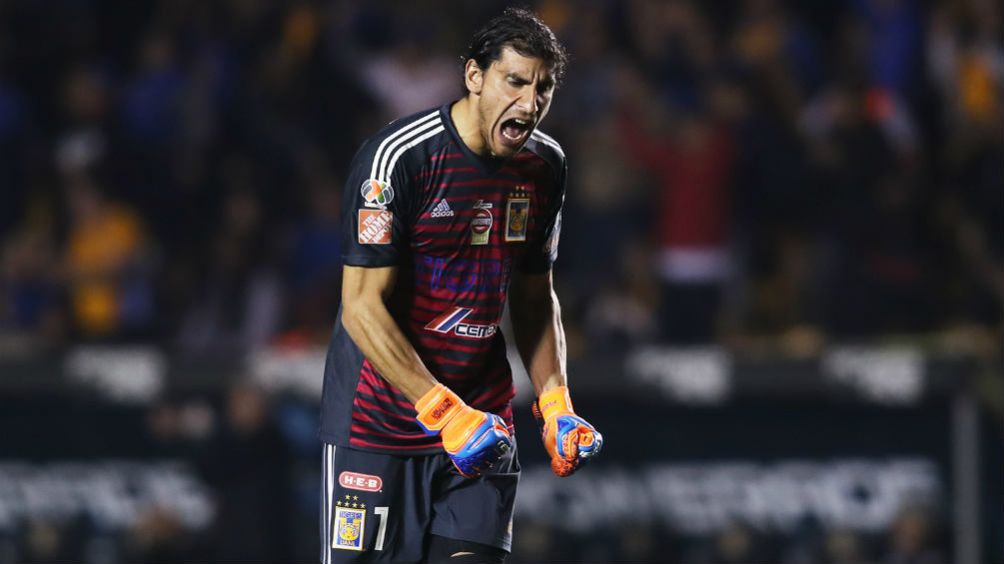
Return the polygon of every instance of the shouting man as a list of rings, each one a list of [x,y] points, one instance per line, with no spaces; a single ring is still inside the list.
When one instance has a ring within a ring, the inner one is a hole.
[[[346,186],[343,212],[344,262],[342,303],[328,354],[324,380],[320,434],[324,444],[322,498],[322,562],[420,562],[443,563],[504,562],[511,547],[512,516],[519,471],[512,425],[513,382],[499,325],[507,298],[517,345],[538,397],[533,406],[555,474],[566,477],[601,450],[602,435],[573,412],[567,389],[564,334],[550,270],[557,250],[566,178],[566,160],[558,143],[536,128],[547,113],[567,58],[551,30],[527,10],[508,9],[474,36],[463,71],[467,95],[458,101],[393,122],[363,144],[355,156]]]

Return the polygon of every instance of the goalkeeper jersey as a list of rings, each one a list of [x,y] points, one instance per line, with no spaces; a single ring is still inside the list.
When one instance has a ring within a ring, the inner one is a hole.
[[[499,325],[513,269],[531,273],[546,273],[556,256],[567,166],[560,145],[544,133],[535,130],[523,149],[507,161],[482,157],[471,152],[454,128],[448,105],[393,122],[361,146],[354,158],[345,186],[342,214],[343,264],[361,267],[397,266],[399,272],[387,308],[432,374],[474,408],[500,415],[511,425],[512,378]],[[441,451],[439,436],[426,436],[414,420],[415,406],[385,378],[363,354],[344,329],[339,311],[326,360],[319,436],[326,443],[379,452],[423,454]]]

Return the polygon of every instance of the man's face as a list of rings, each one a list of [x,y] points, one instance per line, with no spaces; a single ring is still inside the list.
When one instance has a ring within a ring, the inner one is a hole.
[[[510,47],[505,47],[500,58],[480,73],[480,90],[477,103],[480,131],[489,152],[493,157],[506,158],[511,157],[523,147],[533,131],[546,114],[550,105],[555,85],[550,67],[540,58],[523,56]]]

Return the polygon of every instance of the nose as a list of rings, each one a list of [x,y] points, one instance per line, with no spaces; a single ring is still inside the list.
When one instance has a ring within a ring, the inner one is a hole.
[[[531,84],[525,86],[520,92],[516,108],[532,116],[536,116],[538,105],[538,101],[535,86]]]

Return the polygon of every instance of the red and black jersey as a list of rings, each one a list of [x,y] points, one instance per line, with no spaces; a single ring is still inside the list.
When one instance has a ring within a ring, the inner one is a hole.
[[[398,267],[398,277],[387,307],[432,374],[473,407],[502,416],[511,425],[512,378],[499,325],[513,270],[544,274],[555,260],[567,165],[561,147],[545,133],[534,131],[523,150],[506,161],[481,157],[469,151],[454,127],[448,105],[395,121],[364,143],[354,158],[343,201],[344,264],[363,267]],[[327,357],[323,389],[320,434],[324,442],[379,452],[426,454],[442,449],[438,436],[426,436],[414,420],[416,412],[412,403],[382,376],[357,347],[343,327],[340,311]]]

